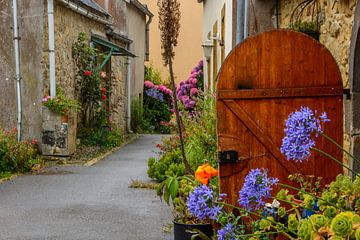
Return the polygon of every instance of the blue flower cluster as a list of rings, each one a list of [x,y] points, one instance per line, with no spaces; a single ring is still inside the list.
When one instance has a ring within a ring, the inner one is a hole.
[[[187,207],[190,213],[194,216],[202,221],[203,220],[208,219],[206,218],[213,220],[217,219],[218,215],[221,213],[222,207],[218,206],[213,202],[217,200],[215,194],[215,192],[209,187],[205,185],[201,185],[198,187],[194,188],[193,192],[191,192],[187,200]]]
[[[306,107],[301,107],[300,110],[291,113],[286,121],[285,136],[282,141],[282,145],[280,149],[282,153],[286,156],[287,160],[293,160],[299,162],[301,162],[308,159],[311,154],[310,152],[311,148],[315,146],[315,140],[312,138],[318,136],[317,132],[318,133],[322,133],[321,123],[330,121],[327,117],[326,112],[322,113],[317,119],[314,113],[310,108]]]
[[[252,169],[245,178],[245,181],[243,186],[239,193],[239,199],[238,201],[241,206],[249,211],[257,210],[265,205],[265,199],[272,197],[270,193],[272,189],[272,186],[276,184],[279,180],[276,178],[268,177],[267,170],[263,169]]]
[[[146,95],[153,98],[158,100],[162,102],[164,101],[164,97],[163,93],[156,89],[156,88],[153,88],[149,89],[145,91]]]
[[[230,223],[228,223],[225,227],[218,230],[217,232],[218,240],[237,240],[238,238],[236,236],[236,226],[234,226]]]

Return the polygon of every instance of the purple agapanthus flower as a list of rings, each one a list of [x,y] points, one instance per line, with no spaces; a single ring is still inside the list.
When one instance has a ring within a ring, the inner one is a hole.
[[[146,95],[155,99],[157,99],[162,102],[164,101],[164,97],[163,93],[159,91],[159,90],[155,88],[150,88],[152,89],[149,89],[145,91]]]
[[[190,213],[197,218],[201,220],[209,219],[213,220],[217,219],[218,215],[221,213],[222,207],[217,205],[214,201],[217,201],[215,194],[215,192],[209,187],[205,185],[201,185],[198,187],[194,188],[193,192],[191,192],[187,200],[187,207]]]
[[[249,211],[257,210],[258,209],[265,205],[265,200],[271,197],[270,193],[272,189],[272,186],[276,184],[279,180],[276,178],[268,177],[268,173],[266,169],[260,169],[252,169],[245,178],[245,181],[243,186],[239,193],[239,199],[238,201],[241,206]]]
[[[228,223],[225,227],[222,228],[217,231],[218,240],[237,240],[238,238],[236,236],[236,226],[233,226],[232,223]]]
[[[301,162],[308,159],[311,154],[310,151],[315,145],[314,137],[318,137],[318,133],[322,133],[321,123],[330,122],[325,112],[321,114],[317,119],[314,113],[310,108],[306,107],[301,107],[300,110],[291,113],[286,121],[285,136],[282,141],[282,145],[280,149],[282,153],[286,156],[287,160],[293,160],[299,162]]]

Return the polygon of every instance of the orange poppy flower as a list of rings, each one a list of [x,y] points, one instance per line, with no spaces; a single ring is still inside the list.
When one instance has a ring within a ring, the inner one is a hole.
[[[201,182],[202,184],[207,185],[212,177],[218,176],[218,171],[211,166],[207,163],[203,164],[204,165],[199,166],[195,172],[195,178]]]

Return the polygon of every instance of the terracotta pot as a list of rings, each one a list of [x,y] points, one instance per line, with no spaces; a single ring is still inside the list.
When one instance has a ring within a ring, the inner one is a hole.
[[[61,123],[68,123],[68,118],[69,118],[68,114],[62,114],[61,119]]]

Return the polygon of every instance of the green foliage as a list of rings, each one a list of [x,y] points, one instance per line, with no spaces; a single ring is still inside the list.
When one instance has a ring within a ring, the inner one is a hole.
[[[145,73],[144,77],[145,81],[149,81],[155,84],[155,85],[159,85],[164,84],[164,82],[161,78],[161,74],[159,70],[150,65],[151,66],[145,66]]]
[[[110,104],[110,100],[114,83],[112,74],[101,71],[100,67],[105,58],[97,49],[90,46],[88,38],[85,33],[80,33],[77,42],[74,43],[72,50],[73,58],[77,68],[76,81],[76,88],[80,96],[80,98],[82,109],[80,120],[82,127],[89,128],[93,128],[110,127],[111,123],[109,119],[117,104],[119,103],[120,99],[115,99]]]
[[[292,29],[296,30],[294,31],[305,32],[318,32],[320,27],[320,25],[319,23],[315,21],[316,22],[302,21],[298,21],[294,23]]]
[[[186,154],[191,167],[195,170],[198,166],[202,164],[207,160],[211,166],[217,166],[216,151],[217,153],[216,140],[216,120],[215,97],[211,95],[205,95],[199,98],[196,106],[195,111],[197,114],[191,117],[184,117],[183,122],[185,129],[186,138],[185,143]]]
[[[143,112],[142,127],[143,132],[148,133],[157,133],[166,134],[170,133],[170,126],[167,124],[170,122],[172,114],[169,107],[168,103],[155,99],[144,94],[144,102],[143,106],[144,110]]]
[[[26,140],[18,142],[17,137],[16,131],[7,132],[7,131],[0,130],[0,173],[7,173],[26,172],[31,170],[34,165],[40,163],[37,153],[38,152],[37,147],[37,140],[32,140],[30,141]]]
[[[81,107],[80,103],[76,100],[65,97],[62,92],[60,88],[58,88],[57,91],[57,95],[55,98],[45,97],[43,100],[43,105],[47,107],[51,111],[65,115],[67,114],[71,111],[79,112],[81,111]]]
[[[142,132],[143,114],[141,101],[143,100],[141,99],[132,99],[131,104],[131,129],[136,132]]]
[[[148,161],[148,170],[147,172],[149,177],[155,179],[160,182],[164,181],[167,177],[168,176],[183,176],[185,173],[185,167],[183,163],[182,162],[181,153],[179,148],[176,148],[172,151],[170,151],[166,154],[160,157],[160,158],[157,162],[156,158],[150,158]]]
[[[134,107],[138,107],[138,109],[134,109],[134,113],[137,119],[134,123],[135,130],[146,133],[157,133],[166,134],[170,133],[171,128],[169,123],[173,114],[171,110],[172,105],[170,97],[162,93],[164,97],[163,101],[147,95],[146,92],[149,89],[145,87],[143,95],[143,101],[142,110],[140,105]],[[145,80],[151,82],[156,86],[165,85],[169,85],[161,79],[160,72],[151,66],[147,66],[149,67],[145,67]]]
[[[120,146],[124,141],[123,136],[123,135],[120,130],[116,129],[103,128],[99,129],[89,128],[82,128],[78,130],[78,138],[79,138],[82,145],[89,146],[100,146],[106,148],[112,148]]]

